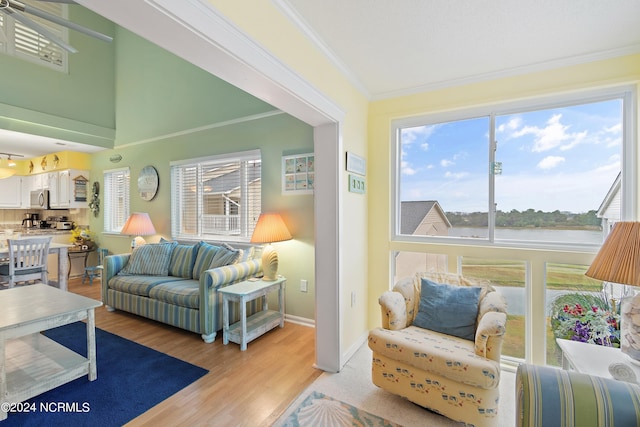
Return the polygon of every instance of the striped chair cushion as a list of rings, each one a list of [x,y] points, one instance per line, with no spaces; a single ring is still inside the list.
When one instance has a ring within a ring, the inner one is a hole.
[[[157,244],[148,244],[134,248],[134,249],[128,262],[122,270],[117,274],[124,275],[168,275],[170,259],[172,251],[177,243],[159,243]]]
[[[199,243],[194,245],[182,245],[180,244],[176,245],[171,254],[169,266],[169,275],[179,277],[190,279],[192,279],[193,269],[200,244]]]
[[[516,381],[516,426],[539,427],[556,426],[561,427],[568,426],[592,427],[635,426],[640,425],[640,386],[620,381],[550,367],[522,364],[517,368]]]

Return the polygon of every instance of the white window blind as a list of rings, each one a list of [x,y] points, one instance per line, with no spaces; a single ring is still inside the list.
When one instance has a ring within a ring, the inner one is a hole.
[[[119,233],[123,226],[129,216],[130,210],[129,206],[130,194],[130,172],[129,168],[120,168],[122,169],[106,170],[103,175],[104,181],[104,232]]]
[[[0,36],[0,49],[4,53],[37,63],[62,71],[67,71],[67,52],[57,45],[15,19],[8,17],[5,13],[0,13],[0,28],[5,37]],[[68,18],[67,5],[55,2],[46,2],[30,0],[21,0],[25,4],[65,19]],[[28,13],[23,14],[48,30],[54,35],[67,43],[68,40],[68,29],[62,26]]]
[[[249,240],[261,211],[261,155],[259,150],[252,151],[171,163],[172,237],[177,238],[222,238],[234,240]]]

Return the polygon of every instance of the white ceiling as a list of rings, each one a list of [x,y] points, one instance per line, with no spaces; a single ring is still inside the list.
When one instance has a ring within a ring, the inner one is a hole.
[[[21,160],[21,156],[25,158],[29,158],[38,157],[47,154],[62,151],[72,151],[88,153],[93,153],[101,150],[104,148],[79,143],[12,131],[4,129],[0,129],[0,158],[5,159],[7,156],[1,153],[15,154],[20,156],[14,156],[13,159]]]
[[[274,4],[297,25],[318,45],[365,95],[372,99],[380,99],[473,82],[586,62],[640,52],[640,0],[526,0],[400,0],[272,0]],[[0,135],[0,151],[33,157],[64,150],[95,152],[100,148],[34,136],[2,131]],[[153,12],[144,0],[127,2],[127,9],[115,14],[110,8],[111,19],[127,27],[131,16]],[[100,2],[79,0],[94,6]],[[145,25],[138,20],[132,25]]]
[[[470,82],[552,68],[640,52],[640,0],[603,1],[599,0],[484,0],[272,0],[333,57],[370,98],[377,99],[407,94]]]

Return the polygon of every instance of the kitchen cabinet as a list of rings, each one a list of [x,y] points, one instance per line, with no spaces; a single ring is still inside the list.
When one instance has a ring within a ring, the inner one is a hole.
[[[6,178],[0,181],[0,208],[23,208],[23,202],[22,179],[23,177],[14,175],[8,178]]]
[[[47,187],[49,194],[50,207],[53,209],[60,208],[86,208],[88,204],[85,191],[84,197],[80,197],[79,190],[76,186],[76,179],[81,176],[88,179],[89,175],[87,171],[71,169],[49,173],[47,179]],[[84,200],[77,200],[80,198],[84,198]]]

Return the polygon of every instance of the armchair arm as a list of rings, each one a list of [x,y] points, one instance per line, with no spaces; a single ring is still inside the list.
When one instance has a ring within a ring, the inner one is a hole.
[[[381,307],[382,327],[391,330],[397,330],[405,328],[407,325],[407,321],[406,304],[404,296],[400,293],[395,291],[386,291],[379,297],[379,303]]]
[[[476,330],[475,341],[475,353],[479,356],[499,362],[501,353],[501,349],[504,335],[506,331],[506,322],[507,318],[505,313],[499,312],[487,312],[481,319]]]

